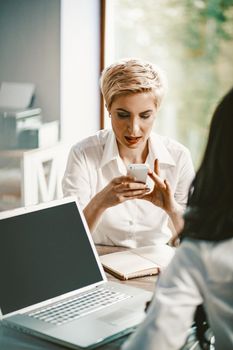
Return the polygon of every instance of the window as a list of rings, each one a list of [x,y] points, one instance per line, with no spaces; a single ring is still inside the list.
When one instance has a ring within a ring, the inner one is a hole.
[[[127,57],[139,57],[158,64],[166,73],[168,81],[168,92],[155,123],[155,131],[174,138],[186,145],[191,151],[195,167],[199,164],[206,142],[209,122],[215,107],[219,100],[233,84],[233,67],[232,63],[233,51],[233,1],[225,0],[198,0],[194,1],[186,0],[181,1],[175,0],[107,0],[106,5],[106,20],[105,65],[109,64],[120,58]],[[104,123],[107,127],[107,117]]]

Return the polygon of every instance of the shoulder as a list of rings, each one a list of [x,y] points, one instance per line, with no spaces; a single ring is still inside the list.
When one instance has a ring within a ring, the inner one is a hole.
[[[165,273],[161,277],[159,283],[159,287],[174,288],[178,290],[180,294],[180,288],[182,288],[182,284],[187,289],[191,288],[192,294],[197,290],[197,278],[199,281],[203,279],[202,278],[204,267],[202,255],[202,251],[200,251],[198,242],[193,240],[185,241],[185,239],[177,249],[174,257],[171,262],[167,267]]]
[[[170,137],[165,136],[152,132],[150,137],[152,145],[152,149],[155,155],[161,156],[161,160],[165,157],[167,159],[172,159],[173,163],[180,166],[185,165],[185,164],[190,166],[192,165],[192,161],[191,156],[189,149],[179,142]]]
[[[179,247],[177,248],[174,261],[175,261],[178,270],[179,266],[183,266],[187,271],[191,269],[195,266],[201,271],[203,270],[203,257],[205,253],[202,248],[202,244],[201,241],[194,239],[184,239],[181,243]]]
[[[87,137],[73,145],[71,149],[71,152],[75,154],[84,153],[97,153],[101,150],[103,150],[103,148],[109,136],[112,132],[111,129],[104,129],[98,131],[94,134]]]
[[[154,137],[158,138],[159,142],[161,142],[171,154],[180,154],[184,153],[186,154],[190,154],[190,152],[186,146],[185,146],[181,143],[170,137],[165,136],[157,134],[153,134],[153,138]]]

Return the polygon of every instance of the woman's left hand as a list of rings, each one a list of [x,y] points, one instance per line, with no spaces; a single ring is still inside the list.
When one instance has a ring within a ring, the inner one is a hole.
[[[154,189],[140,198],[149,201],[153,204],[163,209],[169,216],[173,224],[177,234],[182,230],[184,222],[182,215],[183,215],[183,209],[181,205],[177,203],[174,197],[174,194],[168,181],[161,179],[160,175],[159,166],[159,162],[157,158],[154,163],[154,171],[149,170],[148,174],[154,183]]]
[[[142,196],[141,198],[142,198],[149,201],[155,205],[163,209],[168,213],[174,210],[174,209],[177,205],[177,204],[174,198],[170,185],[167,180],[162,180],[160,176],[159,163],[158,159],[156,159],[154,163],[154,171],[150,170],[149,170],[148,174],[153,181],[154,183],[154,187],[152,191],[151,191],[147,194]]]

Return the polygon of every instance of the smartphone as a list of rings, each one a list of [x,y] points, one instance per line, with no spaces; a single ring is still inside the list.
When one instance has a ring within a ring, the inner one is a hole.
[[[147,182],[147,176],[149,167],[148,164],[129,164],[127,167],[127,174],[135,177],[137,181],[145,183]]]

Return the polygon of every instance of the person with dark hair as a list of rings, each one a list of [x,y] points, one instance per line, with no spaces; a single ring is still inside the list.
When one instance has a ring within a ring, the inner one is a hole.
[[[148,314],[143,322],[123,346],[123,350],[166,350],[180,349],[184,343],[189,329],[193,322],[196,311],[202,305],[215,338],[215,350],[233,350],[233,163],[232,159],[233,139],[233,88],[224,97],[215,110],[210,127],[208,142],[201,165],[190,188],[187,210],[184,216],[184,227],[180,235],[181,239],[181,244],[171,262],[160,278],[152,301],[148,309]]]

